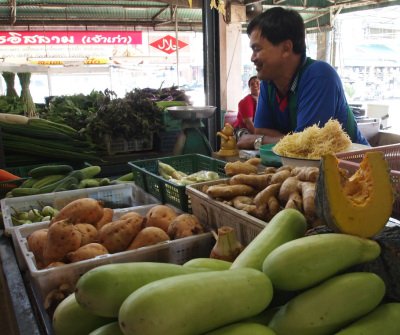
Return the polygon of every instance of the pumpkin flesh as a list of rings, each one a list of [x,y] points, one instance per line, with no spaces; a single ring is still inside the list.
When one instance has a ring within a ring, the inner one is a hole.
[[[317,204],[325,220],[326,224],[337,231],[362,237],[369,237],[373,236],[382,230],[386,224],[392,212],[394,197],[390,177],[390,171],[382,152],[376,151],[371,151],[366,153],[357,171],[349,178],[340,173],[338,165],[338,159],[333,155],[324,155],[321,160],[320,179],[318,182],[317,192],[323,193],[319,195]],[[318,204],[322,200],[323,204]]]

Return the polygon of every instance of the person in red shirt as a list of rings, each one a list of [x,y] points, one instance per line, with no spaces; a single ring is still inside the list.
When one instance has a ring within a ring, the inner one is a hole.
[[[250,89],[250,93],[240,101],[238,105],[238,109],[237,118],[233,125],[236,130],[240,129],[245,128],[247,129],[249,133],[254,134],[255,129],[254,126],[253,121],[257,104],[260,88],[260,82],[257,76],[253,76],[248,80],[248,85]]]

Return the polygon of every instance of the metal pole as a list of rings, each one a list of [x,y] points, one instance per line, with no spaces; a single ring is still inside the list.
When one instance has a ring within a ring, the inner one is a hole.
[[[209,118],[207,124],[207,133],[210,144],[214,151],[217,151],[217,144],[216,135],[217,129],[221,129],[221,110],[220,87],[220,59],[219,36],[219,13],[215,10],[211,10],[209,6],[209,1],[203,1],[203,6],[202,10],[203,16],[203,36],[204,58],[204,85],[206,101],[206,105],[209,105],[217,107],[216,111],[213,117]]]

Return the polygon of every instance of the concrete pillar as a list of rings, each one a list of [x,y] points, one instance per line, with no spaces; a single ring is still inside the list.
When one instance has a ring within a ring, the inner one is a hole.
[[[241,84],[241,70],[242,66],[241,51],[242,46],[241,43],[241,38],[242,28],[241,23],[233,23],[227,24],[220,19],[220,33],[221,67],[221,108],[225,110],[232,110],[237,111],[237,105],[242,95]]]

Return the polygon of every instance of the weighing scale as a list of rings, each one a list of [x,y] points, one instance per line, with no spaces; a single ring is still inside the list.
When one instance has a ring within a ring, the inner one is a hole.
[[[216,107],[210,106],[173,106],[167,108],[168,111],[173,118],[181,120],[181,128],[182,130],[177,139],[173,150],[173,154],[176,155],[199,153],[210,157],[213,151],[207,138],[201,128],[204,126],[201,121],[203,119],[212,117],[215,113]]]

